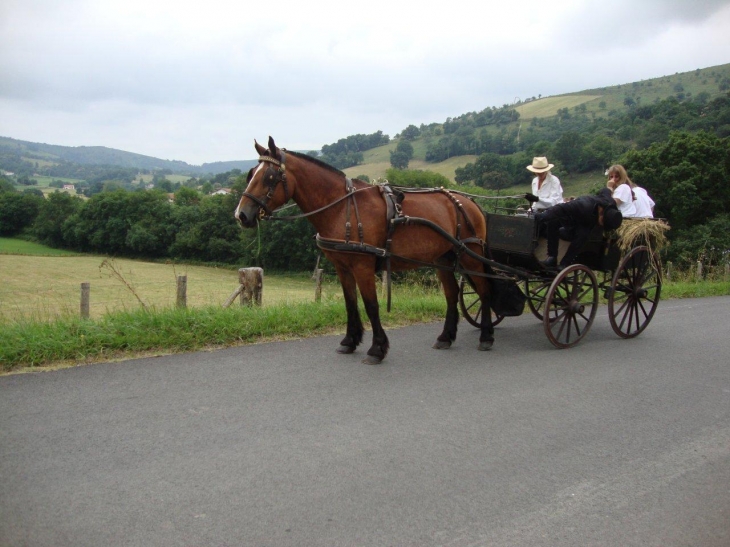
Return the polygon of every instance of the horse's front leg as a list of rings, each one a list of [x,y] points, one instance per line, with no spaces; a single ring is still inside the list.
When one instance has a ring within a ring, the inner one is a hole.
[[[373,333],[372,345],[368,351],[367,356],[362,362],[366,364],[380,364],[387,354],[389,347],[389,340],[381,324],[379,314],[379,306],[374,272],[374,268],[370,269],[364,268],[360,271],[355,273],[357,284],[360,290],[366,312],[370,321]]]
[[[336,266],[336,270],[343,290],[347,316],[347,328],[345,337],[341,340],[340,345],[336,352],[343,354],[349,354],[354,352],[356,348],[362,341],[364,329],[358,309],[357,300],[357,285],[354,276],[350,270],[340,266]]]
[[[450,271],[438,270],[437,274],[443,288],[447,306],[446,316],[442,333],[438,336],[437,340],[433,346],[436,349],[448,349],[456,338],[458,326],[459,315],[457,305],[458,301],[459,287],[454,274]]]

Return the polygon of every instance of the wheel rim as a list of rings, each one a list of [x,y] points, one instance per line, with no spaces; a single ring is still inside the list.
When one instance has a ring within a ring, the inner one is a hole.
[[[471,325],[477,328],[481,328],[482,312],[483,306],[478,294],[471,285],[466,278],[462,277],[460,281],[459,302],[459,306],[463,316]],[[495,326],[503,320],[505,316],[497,315],[492,311],[492,325]]]
[[[529,308],[533,314],[538,320],[542,321],[545,302],[547,293],[551,283],[550,281],[536,280],[531,281],[527,280],[525,282],[525,293],[527,297],[527,303]]]
[[[543,320],[545,333],[552,344],[559,348],[567,348],[576,345],[589,331],[596,314],[598,302],[598,289],[596,277],[591,269],[577,263],[561,271],[551,284],[548,290],[544,308],[545,314]]]
[[[622,260],[613,278],[608,303],[609,320],[615,333],[622,338],[631,338],[637,336],[647,327],[655,312],[660,298],[662,282],[658,259],[645,245],[633,248]]]

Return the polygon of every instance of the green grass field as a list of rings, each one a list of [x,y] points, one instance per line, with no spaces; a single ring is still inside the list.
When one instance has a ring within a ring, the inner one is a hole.
[[[111,262],[115,270],[121,274],[121,279],[108,266],[102,266],[105,256],[76,255],[15,239],[0,238],[0,324],[21,320],[47,321],[80,315],[81,282],[90,282],[90,314],[93,319],[115,312],[142,309],[141,301],[148,309],[159,310],[175,306],[177,295],[177,276],[187,275],[187,307],[222,306],[239,285],[237,268],[220,268],[201,266],[178,265],[123,259],[116,259]],[[310,301],[314,300],[315,284],[307,275],[273,276],[265,275],[262,302],[264,306]],[[340,298],[341,292],[333,278],[323,284],[322,298]]]
[[[79,254],[73,252],[60,249],[56,249],[35,243],[23,240],[10,238],[4,238],[0,237],[0,255],[6,254],[19,255],[46,256],[76,256]]]
[[[543,98],[516,106],[515,109],[520,115],[521,120],[529,120],[533,118],[540,118],[556,116],[559,109],[567,108],[571,110],[578,105],[591,102],[602,97],[602,95],[562,95],[560,96]]]
[[[53,193],[57,191],[69,193],[71,195],[77,195],[75,190],[67,190],[51,187],[50,188],[50,183],[55,180],[60,180],[68,184],[77,184],[82,181],[78,179],[59,177],[51,177],[39,175],[35,175],[29,178],[36,180],[38,184],[33,186],[28,186],[17,184],[14,185],[16,190],[21,192],[27,189],[32,189],[34,188],[39,190],[45,194]]]

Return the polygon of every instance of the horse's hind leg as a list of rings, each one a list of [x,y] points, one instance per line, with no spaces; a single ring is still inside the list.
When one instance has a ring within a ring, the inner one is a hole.
[[[480,297],[482,305],[482,309],[480,331],[480,336],[478,350],[483,351],[490,350],[494,342],[494,327],[492,322],[491,303],[491,284],[487,279],[480,276],[473,276],[472,279],[476,290]]]
[[[363,337],[364,329],[358,309],[357,300],[357,287],[355,279],[352,272],[340,266],[336,266],[337,273],[342,286],[347,314],[347,328],[345,337],[341,340],[340,345],[336,352],[343,354],[349,354],[354,352],[356,348],[361,342]]]
[[[437,274],[442,285],[447,304],[447,310],[443,330],[433,347],[436,349],[448,349],[456,338],[459,318],[457,304],[458,300],[459,286],[452,271],[437,270]]]

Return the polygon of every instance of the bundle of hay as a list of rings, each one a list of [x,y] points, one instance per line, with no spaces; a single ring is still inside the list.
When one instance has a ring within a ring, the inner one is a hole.
[[[637,218],[624,218],[622,224],[616,229],[619,249],[624,253],[637,246],[642,245],[647,245],[652,253],[656,253],[668,244],[666,233],[670,228],[669,224],[665,221],[661,219]]]

